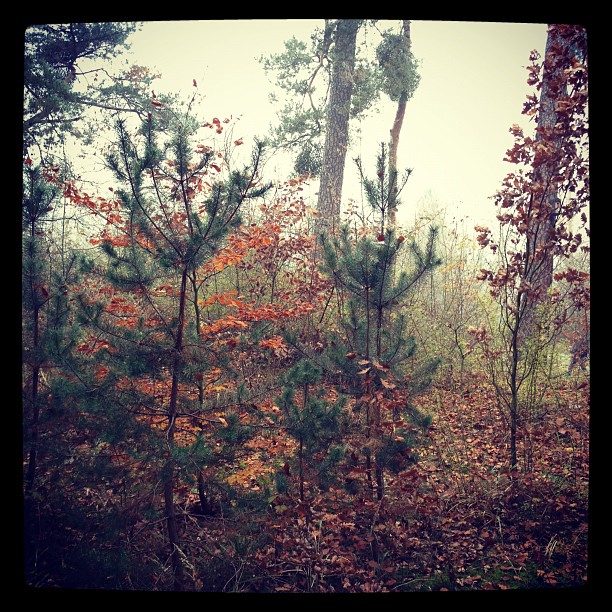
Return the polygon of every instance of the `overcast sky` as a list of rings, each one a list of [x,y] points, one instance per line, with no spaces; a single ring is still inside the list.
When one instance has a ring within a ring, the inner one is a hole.
[[[503,178],[513,167],[502,159],[513,142],[508,128],[515,123],[530,126],[520,112],[529,90],[526,84],[530,51],[536,49],[543,55],[546,41],[546,24],[474,22],[411,21],[412,50],[420,65],[421,83],[408,105],[400,139],[398,162],[400,169],[411,167],[413,173],[403,193],[400,221],[412,218],[420,202],[434,200],[453,215],[468,215],[477,223],[492,222],[496,209],[489,197],[497,191]],[[161,89],[191,95],[194,78],[204,98],[200,113],[206,117],[242,117],[234,134],[249,143],[255,135],[264,136],[277,111],[268,100],[273,87],[258,60],[259,56],[282,52],[284,41],[294,36],[307,42],[315,27],[323,26],[323,20],[263,20],[248,20],[149,22],[131,38],[133,62],[156,69],[162,73]],[[348,160],[358,155],[373,161],[379,142],[388,140],[396,106],[387,100],[378,114],[361,125],[361,138],[356,138]],[[345,197],[360,198],[354,165],[349,160],[345,173]]]

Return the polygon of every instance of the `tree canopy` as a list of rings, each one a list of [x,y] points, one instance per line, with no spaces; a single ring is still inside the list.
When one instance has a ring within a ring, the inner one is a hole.
[[[24,153],[35,146],[44,152],[51,143],[64,141],[65,133],[74,133],[82,118],[84,107],[100,105],[110,108],[113,104],[107,95],[108,91],[99,86],[97,72],[106,66],[106,61],[119,55],[126,47],[128,36],[137,29],[135,23],[71,23],[67,24],[43,24],[30,26],[25,32],[24,55]]]

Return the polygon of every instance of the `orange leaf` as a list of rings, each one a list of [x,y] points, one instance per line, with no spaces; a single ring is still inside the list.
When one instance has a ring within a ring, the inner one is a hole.
[[[373,359],[372,363],[376,368],[380,370],[387,371],[390,369],[388,365],[386,364],[381,364],[378,362],[374,360]]]

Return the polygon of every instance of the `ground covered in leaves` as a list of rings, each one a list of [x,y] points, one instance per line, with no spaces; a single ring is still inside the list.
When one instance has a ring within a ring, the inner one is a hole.
[[[519,444],[521,470],[513,474],[508,472],[508,442],[492,389],[479,380],[456,391],[434,388],[421,401],[421,408],[432,412],[435,418],[419,461],[403,472],[387,478],[385,497],[380,501],[364,501],[338,488],[303,503],[281,495],[274,501],[267,516],[238,521],[212,517],[193,521],[189,529],[201,566],[193,568],[196,588],[219,591],[277,592],[388,592],[458,590],[487,590],[582,587],[588,583],[589,385],[587,381],[567,380],[526,417]]]
[[[376,500],[363,487],[349,494],[343,485],[321,494],[308,494],[304,503],[289,495],[275,495],[269,504],[262,506],[257,484],[278,458],[292,452],[280,434],[275,440],[251,440],[249,455],[256,459],[244,464],[244,472],[228,474],[229,485],[246,491],[238,505],[205,517],[193,510],[195,493],[187,487],[178,494],[177,508],[183,513],[181,538],[191,591],[220,592],[279,593],[334,593],[503,590],[580,588],[589,585],[589,381],[583,377],[563,380],[523,420],[518,447],[520,469],[515,473],[508,472],[508,430],[496,405],[494,392],[485,381],[474,378],[455,391],[434,386],[419,401],[419,408],[434,417],[417,462],[397,474],[387,474],[384,499]],[[81,522],[64,522],[57,508],[39,517],[42,536],[38,548],[36,585],[70,588],[102,588],[146,590],[172,590],[172,577],[163,518],[152,512],[149,519],[138,510],[139,519],[126,530],[124,540],[103,543],[103,529],[110,529],[110,499],[105,501],[92,491],[79,497]],[[258,502],[249,507],[249,493]],[[134,500],[122,500],[124,509]]]

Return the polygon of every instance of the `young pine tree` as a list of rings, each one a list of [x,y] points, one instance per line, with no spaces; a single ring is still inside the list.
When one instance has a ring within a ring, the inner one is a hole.
[[[214,445],[209,442],[212,429],[224,429],[220,437],[232,443],[243,442],[244,432],[235,419],[220,420],[203,413],[202,395],[198,385],[215,359],[215,351],[200,335],[197,294],[192,293],[200,268],[211,261],[230,231],[240,223],[239,209],[246,199],[260,196],[267,188],[257,186],[261,146],[256,146],[252,166],[225,176],[211,147],[191,145],[198,125],[189,114],[175,117],[161,129],[150,115],[136,135],[130,133],[125,122],[117,122],[117,146],[107,159],[122,187],[116,191],[116,200],[106,205],[107,223],[116,231],[103,230],[99,243],[106,259],[91,265],[90,271],[103,274],[104,292],[113,297],[102,304],[90,297],[81,300],[88,325],[107,340],[109,349],[95,354],[100,366],[105,368],[106,409],[122,414],[114,431],[114,442],[125,442],[131,436],[133,452],[148,461],[160,480],[176,591],[185,589],[186,580],[175,497],[179,477],[214,461]],[[200,489],[205,490],[200,477]]]
[[[41,568],[48,567],[54,555],[57,516],[63,513],[65,488],[52,486],[58,482],[58,475],[63,472],[71,451],[62,435],[72,425],[69,413],[62,401],[61,389],[64,385],[71,350],[78,342],[81,331],[74,323],[71,311],[69,285],[75,281],[75,255],[66,249],[59,257],[53,257],[57,246],[53,238],[52,228],[53,212],[61,198],[61,191],[53,170],[33,164],[27,157],[23,171],[22,220],[22,362],[24,481],[24,537],[25,567],[28,580],[36,581]],[[57,491],[59,495],[51,495],[49,491]]]
[[[297,441],[297,452],[293,462],[298,474],[299,496],[301,502],[305,500],[305,488],[307,480],[315,479],[319,487],[325,491],[335,480],[335,468],[343,457],[345,447],[339,442],[343,424],[342,399],[331,404],[323,397],[324,389],[320,384],[322,379],[322,370],[308,359],[303,359],[290,369],[286,376],[285,383],[281,397],[277,400],[282,411],[280,420],[289,435]],[[284,493],[288,488],[291,463],[287,462],[283,471],[277,474],[276,480],[279,491]]]
[[[398,205],[397,176],[384,177],[384,147],[378,162],[379,182],[365,180],[366,192],[371,206],[377,217],[377,226],[354,235],[346,224],[335,236],[322,235],[324,268],[333,279],[343,305],[340,313],[340,341],[328,354],[346,376],[353,379],[359,408],[364,408],[365,432],[362,447],[371,486],[376,489],[378,499],[382,499],[384,488],[384,471],[386,467],[400,468],[399,456],[408,458],[413,435],[409,435],[415,420],[424,425],[423,420],[411,403],[410,396],[428,383],[437,365],[436,360],[426,365],[421,372],[412,375],[409,384],[404,383],[403,365],[414,355],[416,348],[414,337],[409,335],[401,308],[402,299],[418,288],[419,282],[441,262],[435,252],[437,228],[431,228],[424,248],[413,240],[408,246],[412,256],[412,269],[396,271],[397,256],[407,246],[403,236],[397,236],[394,228],[384,229],[385,212]],[[376,486],[371,479],[372,468],[376,477]]]

